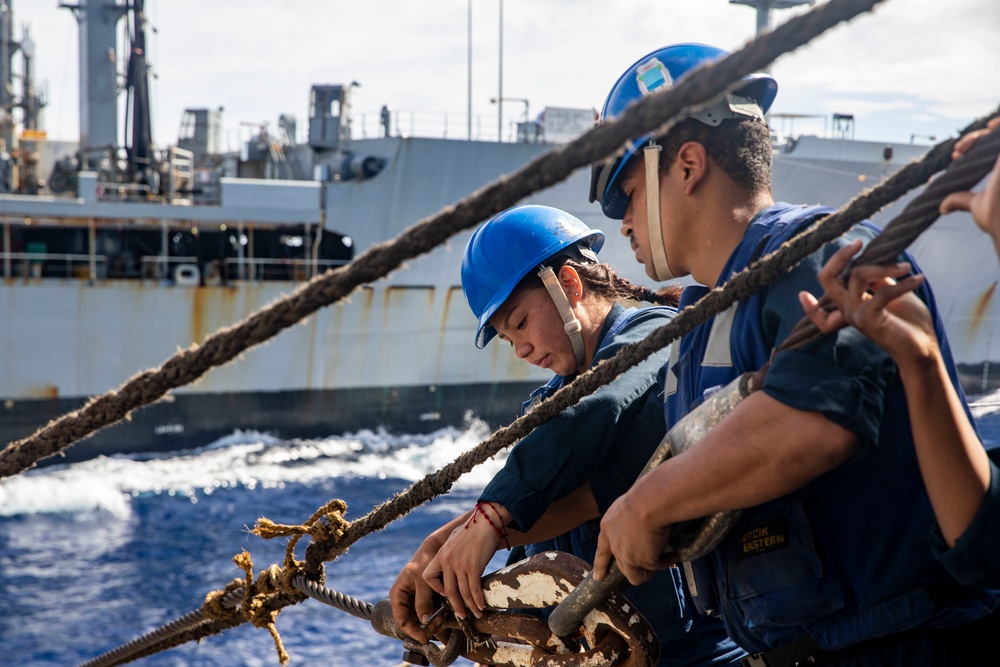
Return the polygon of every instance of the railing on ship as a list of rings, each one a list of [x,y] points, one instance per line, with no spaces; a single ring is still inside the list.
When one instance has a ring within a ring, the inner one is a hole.
[[[305,281],[331,268],[346,265],[348,260],[277,259],[263,258],[227,258],[224,263],[225,273],[229,280],[247,281],[254,282],[279,280]]]
[[[108,258],[102,255],[27,252],[2,252],[0,256],[4,278],[20,278],[27,279],[54,278],[96,280],[103,280],[107,278]]]
[[[154,281],[182,286],[211,286],[226,285],[240,282],[305,281],[330,268],[345,265],[348,260],[338,260],[279,258],[227,258],[223,261],[216,259],[199,265],[197,257],[171,256],[146,256],[141,258],[142,266],[141,277],[143,281]]]
[[[73,279],[94,282],[112,279],[137,279],[144,283],[153,282],[164,285],[189,286],[211,286],[232,284],[242,282],[305,281],[331,268],[347,264],[347,260],[272,258],[227,258],[223,261],[215,260],[201,264],[195,256],[142,256],[137,269],[110,259],[105,255],[29,252],[0,252],[0,268],[3,278],[29,280],[52,279]]]
[[[529,121],[523,117],[509,116],[505,114],[502,122],[503,136],[497,137],[498,125],[496,116],[473,115],[471,125],[466,114],[441,111],[421,111],[400,109],[390,111],[387,126],[381,113],[360,113],[353,116],[351,123],[352,138],[373,138],[385,136],[420,137],[464,140],[538,143],[542,141],[540,124],[536,121]]]

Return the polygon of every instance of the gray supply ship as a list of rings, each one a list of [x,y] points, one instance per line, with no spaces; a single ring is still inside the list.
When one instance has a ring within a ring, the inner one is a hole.
[[[296,120],[283,115],[274,134],[262,128],[237,154],[220,151],[221,110],[187,110],[176,145],[160,152],[151,145],[142,0],[82,0],[72,8],[80,24],[80,143],[48,142],[38,121],[45,99],[35,90],[30,37],[14,35],[10,0],[0,0],[5,7],[0,64],[0,136],[8,152],[0,151],[0,444],[29,435],[41,426],[146,369],[290,292],[296,285],[378,243],[592,127],[593,110],[547,107],[539,120],[519,123],[517,141],[475,141],[418,136],[384,113],[378,128],[359,130],[352,121],[349,85],[314,85],[308,93],[308,140],[296,143]],[[162,401],[66,450],[65,462],[118,452],[171,450],[202,445],[237,429],[268,431],[286,438],[306,438],[379,427],[416,434],[476,417],[495,425],[512,421],[528,391],[547,379],[547,373],[523,363],[501,345],[479,350],[472,344],[476,323],[461,293],[459,267],[468,232],[388,277],[353,294],[349,301],[329,307]],[[967,391],[978,393],[999,384],[990,362],[1000,358],[994,251],[965,213],[939,221],[912,249],[934,286]],[[773,188],[776,200],[839,206],[927,149],[912,145],[854,141],[851,116],[837,115],[833,138],[806,136],[774,141]],[[587,204],[589,174],[582,171],[527,201],[563,208],[592,226],[613,232],[597,206]],[[635,282],[649,283],[624,242],[606,244],[601,257]],[[112,59],[119,22],[129,21],[132,42],[123,86]],[[127,96],[124,143],[119,133],[119,89]],[[874,219],[885,223],[906,204],[904,198]],[[20,64],[19,86],[11,72]]]

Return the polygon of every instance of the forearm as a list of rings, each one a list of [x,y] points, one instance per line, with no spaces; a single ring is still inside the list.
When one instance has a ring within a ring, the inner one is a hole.
[[[561,445],[550,442],[534,442],[535,450],[528,453],[524,447],[518,452],[519,456],[514,460],[509,459],[503,470],[498,473],[482,493],[480,499],[502,508],[509,514],[504,517],[505,523],[521,531],[532,531],[547,509],[557,505],[561,499],[571,495],[595,473],[595,468],[606,455],[606,451],[591,446],[597,441],[612,441],[606,437],[598,438],[580,437],[575,444],[580,448],[564,446],[566,438],[575,436],[563,436]]]
[[[950,380],[939,350],[937,346],[927,358],[897,360],[907,399],[918,463],[941,533],[949,547],[963,534],[980,508],[990,482],[990,468],[987,455]]]
[[[662,399],[656,396],[655,374],[647,360],[537,429],[514,447],[503,468],[484,489],[480,499],[503,505],[512,515],[513,528],[529,531],[545,510],[575,491],[605,470],[608,477],[601,493],[607,494],[614,489],[613,497],[625,491],[664,434]]]
[[[444,545],[455,530],[465,524],[470,518],[474,510],[464,513],[438,528],[425,539],[417,551],[428,551],[432,556]]]
[[[674,559],[667,553],[670,526],[679,522],[761,504],[786,495],[846,461],[858,447],[858,436],[814,412],[805,412],[786,406],[760,391],[745,399],[688,451],[670,458],[639,479],[630,491],[615,501],[602,518],[599,546],[594,562],[595,577],[599,579],[606,574],[612,555],[630,582],[635,585],[648,581],[655,571],[669,566]]]
[[[638,480],[632,490],[633,499],[630,505],[642,513],[647,526],[663,526],[720,512],[754,506],[786,495],[846,461],[857,448],[857,437],[849,431],[829,421],[819,413],[802,411],[789,407],[758,391],[748,397],[689,451],[674,457]]]
[[[510,540],[512,545],[520,545],[541,542],[563,534],[591,519],[597,518],[600,514],[589,482],[569,495],[552,503],[528,532],[509,531]]]
[[[502,521],[502,525],[498,523],[497,527],[506,531],[508,540],[511,546],[520,546],[544,541],[565,533],[589,520],[600,516],[589,482],[572,493],[552,503],[529,531],[520,531],[507,527],[512,520],[512,515],[501,503],[487,502],[480,504],[494,522]],[[502,547],[507,545],[501,540]],[[464,517],[468,519],[470,512]]]

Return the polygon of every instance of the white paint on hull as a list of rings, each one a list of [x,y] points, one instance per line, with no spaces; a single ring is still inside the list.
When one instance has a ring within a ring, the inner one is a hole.
[[[90,286],[81,281],[45,279],[27,283],[9,282],[0,285],[0,312],[8,314],[0,331],[0,398],[52,398],[96,395],[117,387],[135,373],[159,365],[176,352],[274,301],[292,288],[290,283],[247,284],[234,287],[186,288],[117,280]],[[459,288],[418,288],[377,286],[356,291],[348,302],[327,307],[231,362],[208,372],[199,381],[175,391],[209,393],[480,383],[547,379],[548,373],[523,363],[505,346],[495,345],[484,351],[473,346],[475,323]]]

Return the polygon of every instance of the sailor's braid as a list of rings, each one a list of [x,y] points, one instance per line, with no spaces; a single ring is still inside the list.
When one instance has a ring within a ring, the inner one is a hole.
[[[587,288],[597,295],[605,296],[614,300],[627,299],[662,305],[674,306],[678,304],[682,288],[678,286],[668,286],[658,290],[653,290],[633,283],[617,274],[610,265],[601,263],[586,263],[568,259],[564,264],[575,269],[584,281]]]

